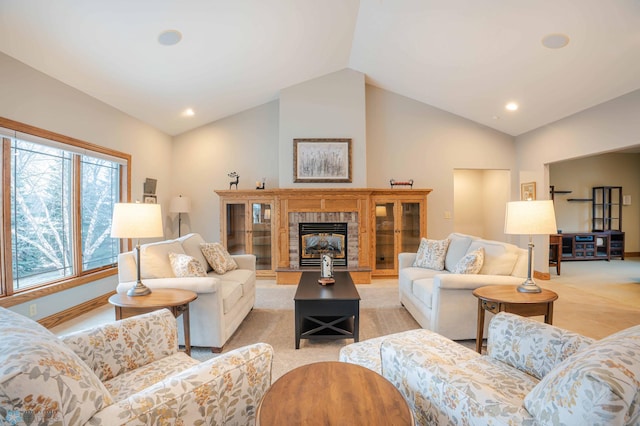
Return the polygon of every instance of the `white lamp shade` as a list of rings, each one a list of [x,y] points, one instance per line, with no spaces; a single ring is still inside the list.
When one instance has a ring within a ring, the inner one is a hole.
[[[191,209],[191,202],[189,197],[178,196],[180,197],[175,197],[171,200],[169,210],[172,213],[189,213]]]
[[[378,217],[385,217],[387,216],[387,212],[386,205],[376,205],[375,210],[375,215]]]
[[[533,235],[554,234],[557,232],[557,228],[554,208],[552,200],[533,200],[529,201],[518,201],[508,202],[506,206],[505,223],[505,234]]]
[[[150,238],[163,236],[162,216],[160,204],[141,203],[116,203],[114,206],[111,229],[111,237],[116,238]]]

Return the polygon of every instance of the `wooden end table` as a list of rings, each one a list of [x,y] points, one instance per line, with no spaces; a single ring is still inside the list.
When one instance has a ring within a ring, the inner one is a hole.
[[[517,292],[517,285],[496,285],[480,287],[474,290],[472,294],[478,298],[478,315],[476,345],[476,352],[481,353],[483,337],[485,310],[495,314],[499,312],[507,312],[524,316],[533,316],[544,315],[544,322],[548,324],[552,324],[553,314],[553,302],[558,299],[558,295],[554,292],[550,290],[544,289],[539,293],[527,293]]]
[[[376,424],[397,425],[414,425],[414,420],[408,405],[400,392],[387,379],[367,368],[354,364],[339,362],[319,362],[298,367],[279,378],[266,392],[258,407],[256,417],[256,425],[264,426],[294,424],[339,425],[372,425]]]
[[[189,355],[191,354],[189,312],[189,303],[197,298],[197,294],[193,291],[178,289],[154,289],[149,295],[131,297],[125,294],[114,294],[109,299],[109,303],[115,306],[115,314],[116,320],[118,320],[164,308],[169,309],[176,318],[183,314],[183,321],[185,341],[185,352]]]

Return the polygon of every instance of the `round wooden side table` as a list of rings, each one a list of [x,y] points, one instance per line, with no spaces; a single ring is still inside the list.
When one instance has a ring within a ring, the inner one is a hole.
[[[495,285],[481,287],[474,290],[472,294],[478,298],[478,315],[476,345],[477,352],[481,353],[482,348],[485,312],[488,311],[495,314],[499,312],[507,312],[524,316],[533,316],[544,315],[544,322],[548,324],[552,324],[553,314],[553,302],[558,299],[558,295],[554,292],[550,290],[544,289],[539,293],[529,293],[517,292],[517,285]]]
[[[302,366],[287,373],[278,379],[266,392],[257,409],[256,424],[261,426],[305,424],[332,425],[368,425],[377,424],[400,425],[414,425],[413,416],[405,400],[399,391],[385,378],[373,371],[358,365],[340,362],[320,362]]]
[[[185,351],[189,356],[191,352],[190,337],[189,308],[189,303],[197,298],[197,294],[193,291],[178,289],[154,289],[150,294],[142,296],[136,296],[132,297],[125,294],[114,294],[109,299],[109,303],[115,306],[115,314],[116,320],[118,320],[164,308],[169,309],[176,318],[183,314],[183,322],[185,341]]]

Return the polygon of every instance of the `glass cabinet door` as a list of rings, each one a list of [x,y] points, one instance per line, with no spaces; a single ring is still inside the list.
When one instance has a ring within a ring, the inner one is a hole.
[[[252,252],[256,257],[256,270],[272,270],[272,226],[271,217],[272,207],[270,203],[251,202],[252,210],[251,239]]]
[[[402,211],[401,214],[401,224],[400,228],[401,234],[400,252],[417,252],[420,242],[420,203],[407,203],[403,202],[400,206]]]
[[[394,269],[395,257],[395,220],[394,203],[382,202],[376,202],[375,207],[376,224],[375,235],[375,269],[379,270],[386,269]]]
[[[226,243],[227,249],[230,254],[243,254],[247,253],[246,240],[246,230],[245,203],[230,203],[226,205],[226,218],[227,222],[226,227]]]

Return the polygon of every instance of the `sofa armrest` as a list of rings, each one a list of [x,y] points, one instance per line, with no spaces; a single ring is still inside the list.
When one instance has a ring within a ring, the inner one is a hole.
[[[433,285],[442,289],[461,290],[473,290],[482,286],[495,285],[518,285],[522,283],[523,279],[519,277],[496,275],[468,274],[450,274],[438,274],[434,276]]]
[[[513,314],[501,312],[494,317],[489,325],[487,349],[488,354],[491,358],[496,359],[535,377],[541,379],[553,368],[574,353],[590,345],[594,339],[547,324]]]
[[[273,349],[269,344],[258,343],[235,350],[192,367],[178,374],[168,378],[102,410],[92,417],[89,423],[94,424],[169,424],[254,424],[257,407],[271,383],[271,372]]]
[[[173,289],[177,288],[185,290],[191,290],[198,294],[213,293],[217,292],[220,285],[220,278],[208,276],[207,277],[162,278],[144,279],[143,280],[144,285],[151,289]],[[119,293],[125,293],[131,288],[135,286],[136,282],[134,280],[129,282],[123,282],[119,284],[115,290]]]
[[[251,270],[256,271],[256,256],[252,254],[243,254],[241,255],[233,255],[231,256],[237,264],[239,269]]]
[[[95,373],[103,382],[124,373],[176,353],[178,348],[176,319],[168,309],[163,309],[113,322],[106,323],[89,329],[69,334],[61,337],[62,342],[74,351]]]
[[[399,253],[398,256],[398,270],[412,266],[414,262],[417,255],[417,253]]]

